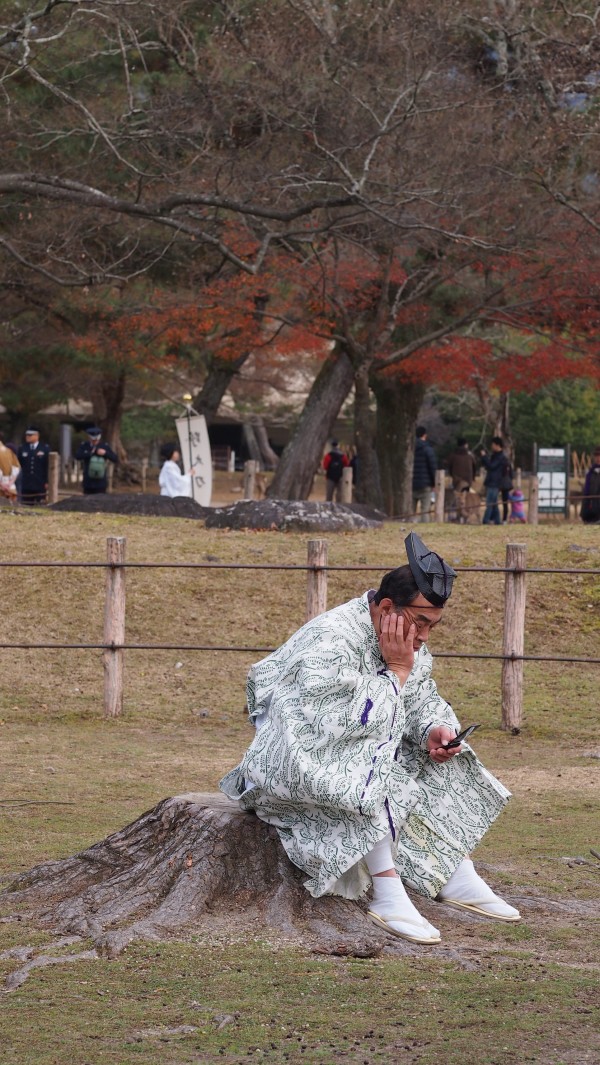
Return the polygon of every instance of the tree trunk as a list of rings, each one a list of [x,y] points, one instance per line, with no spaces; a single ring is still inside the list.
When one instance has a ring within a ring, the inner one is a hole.
[[[271,470],[276,468],[280,458],[272,448],[269,441],[267,431],[263,420],[260,416],[254,415],[251,420],[256,441],[259,447],[264,468]]]
[[[216,413],[223,397],[233,378],[238,372],[250,354],[249,350],[233,360],[225,360],[213,359],[206,378],[200,391],[193,400],[193,406],[196,411],[206,417],[208,425]]]
[[[314,382],[295,431],[281,457],[275,474],[267,493],[269,497],[296,500],[308,499],[315,475],[321,461],[324,449],[340,409],[353,384],[354,372],[351,361],[343,349],[336,346],[323,365]]]
[[[372,387],[377,399],[377,419],[376,442],[385,510],[390,515],[409,516],[412,512],[412,479],[415,433],[418,414],[425,392],[424,385],[407,382],[396,376],[373,375]]]
[[[255,435],[254,426],[250,421],[244,421],[243,426],[243,437],[251,459],[257,463],[258,469],[263,469],[263,464],[262,457],[259,445]]]
[[[121,440],[120,434],[126,383],[126,370],[121,370],[117,375],[105,375],[99,382],[97,387],[92,394],[94,413],[94,417],[102,428],[106,441],[116,453],[120,463],[127,463],[127,453]]]
[[[357,371],[355,378],[354,437],[357,454],[357,471],[355,495],[356,502],[371,505],[381,510],[384,504],[381,486],[378,457],[375,447],[374,417],[371,408],[371,389],[369,383],[369,368],[366,364]]]
[[[511,462],[514,462],[514,450],[510,425],[510,393],[501,393],[499,404],[498,412],[494,429],[494,434],[499,436],[503,439],[505,452]]]
[[[358,904],[334,896],[313,899],[302,885],[307,875],[289,862],[275,830],[221,795],[187,794],[164,800],[133,823],[69,859],[45,863],[20,876],[0,894],[1,904],[25,908],[36,924],[60,933],[90,938],[99,954],[113,958],[135,939],[163,939],[188,930],[241,935],[278,931],[322,953],[366,957],[378,955],[384,946],[406,954],[416,949],[389,936],[366,918],[364,901]]]

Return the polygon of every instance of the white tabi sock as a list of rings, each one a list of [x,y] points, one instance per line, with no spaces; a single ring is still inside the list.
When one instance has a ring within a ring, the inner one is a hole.
[[[399,877],[374,876],[372,881],[373,885],[373,899],[368,911],[382,919],[392,932],[404,938],[427,942],[440,940],[440,932],[422,916],[410,900]]]
[[[471,860],[465,857],[441,890],[438,896],[438,901],[450,903],[485,916],[494,917],[501,920],[514,921],[520,919],[519,911],[497,896],[489,886],[477,873]]]

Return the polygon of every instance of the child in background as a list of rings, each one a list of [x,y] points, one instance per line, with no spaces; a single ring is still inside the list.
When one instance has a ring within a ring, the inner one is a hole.
[[[518,488],[512,488],[508,495],[508,499],[511,505],[511,510],[509,523],[526,523],[527,520],[524,509],[524,493]]]

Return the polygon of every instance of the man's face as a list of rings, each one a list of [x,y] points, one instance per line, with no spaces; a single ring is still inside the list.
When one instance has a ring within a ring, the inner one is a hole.
[[[406,637],[410,624],[415,624],[416,631],[413,648],[416,652],[428,639],[432,629],[439,623],[443,614],[443,608],[434,606],[420,593],[411,604],[402,608],[401,612],[404,618],[404,632]]]
[[[429,635],[441,619],[443,611],[442,606],[434,606],[419,593],[416,599],[408,606],[403,606],[400,610],[393,606],[391,600],[385,600],[391,604],[384,612],[389,613],[402,613],[404,620],[404,635],[408,635],[408,630],[412,624],[418,626],[412,645],[412,651],[418,651],[422,644],[427,642]]]
[[[38,443],[39,439],[39,434],[36,432],[25,433],[25,439],[27,444],[33,445]]]

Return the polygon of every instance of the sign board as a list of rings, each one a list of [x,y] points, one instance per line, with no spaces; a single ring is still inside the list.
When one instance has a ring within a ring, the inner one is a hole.
[[[569,448],[536,448],[536,470],[538,478],[538,512],[543,513],[558,513],[569,514],[568,484],[570,459]]]
[[[190,411],[186,416],[176,419],[176,423],[184,469],[187,474],[193,465],[195,472],[192,476],[192,498],[202,506],[209,506],[212,492],[212,462],[210,445],[205,417],[194,413]]]

